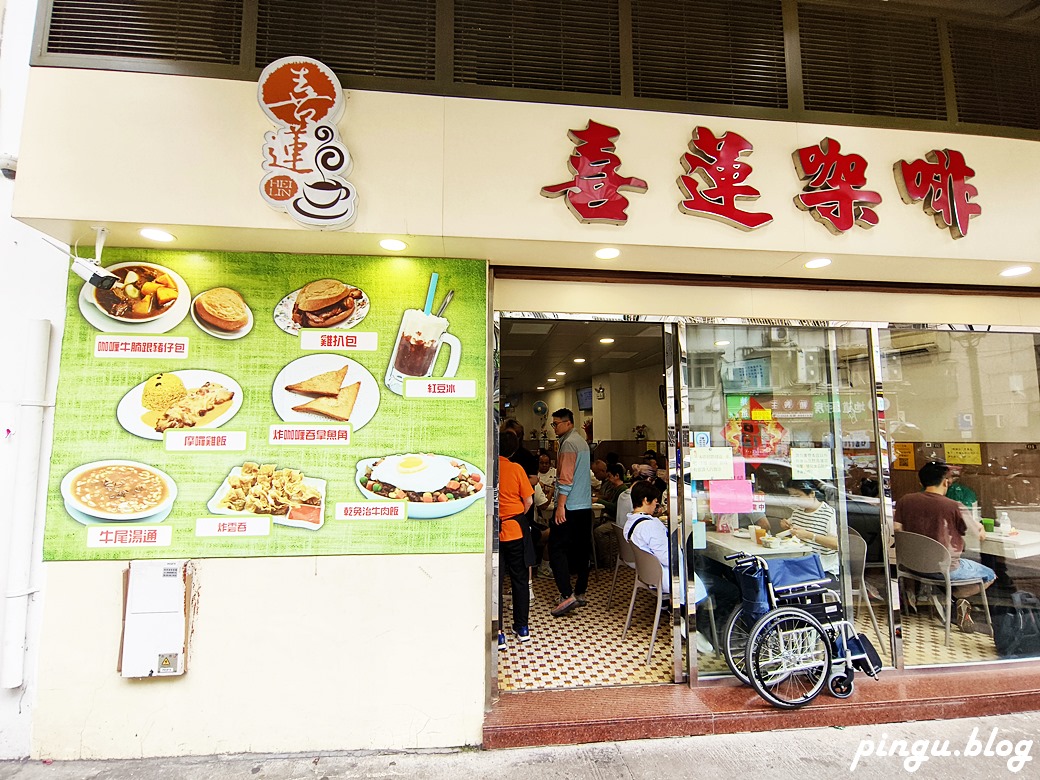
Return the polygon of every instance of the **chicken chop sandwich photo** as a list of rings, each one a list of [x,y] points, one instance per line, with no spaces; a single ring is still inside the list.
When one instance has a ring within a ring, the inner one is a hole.
[[[354,311],[356,299],[361,297],[361,291],[334,279],[320,279],[305,285],[298,293],[292,314],[293,321],[306,328],[321,328],[330,327],[347,319]]]

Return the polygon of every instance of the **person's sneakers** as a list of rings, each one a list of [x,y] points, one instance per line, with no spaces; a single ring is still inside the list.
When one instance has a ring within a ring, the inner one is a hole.
[[[533,586],[533,584],[529,584],[529,591],[530,603],[534,603],[535,601],[535,592]]]
[[[699,630],[695,632],[695,639],[697,651],[700,654],[711,654],[716,651],[708,638],[704,636]]]
[[[588,602],[585,593],[575,593],[574,597],[577,603],[577,607],[582,607],[586,606]]]
[[[974,623],[974,629],[975,633],[981,634],[989,636],[993,636],[993,626],[989,623],[980,621]]]
[[[960,599],[957,604],[957,624],[961,631],[965,633],[974,633],[976,629],[976,625],[971,615],[972,608],[970,602],[966,599]]]
[[[528,626],[522,626],[518,628],[514,628],[514,633],[518,639],[521,643],[530,641],[531,638],[530,633]]]
[[[877,602],[883,602],[884,598],[875,586],[867,580],[864,580],[865,589],[868,599]]]
[[[498,650],[502,651],[506,649],[507,646],[505,633],[501,631],[498,634]]]
[[[560,617],[567,614],[578,606],[578,601],[572,594],[571,596],[561,601],[556,607],[551,610],[551,615],[554,617]]]
[[[542,561],[536,569],[536,576],[552,579],[553,575],[550,565],[547,561]]]

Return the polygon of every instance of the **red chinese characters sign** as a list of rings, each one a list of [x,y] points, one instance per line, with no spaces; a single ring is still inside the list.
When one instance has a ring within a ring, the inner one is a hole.
[[[865,189],[867,164],[864,158],[855,154],[842,154],[840,144],[833,139],[824,138],[818,145],[797,149],[793,157],[796,170],[800,179],[807,181],[803,193],[793,199],[799,208],[810,212],[815,219],[836,234],[845,233],[857,225],[863,228],[870,228],[878,224],[878,216],[872,207],[881,203],[882,199],[879,193]]]
[[[606,223],[618,225],[624,224],[628,218],[626,211],[629,201],[620,191],[627,190],[643,193],[647,191],[647,183],[641,179],[621,176],[618,171],[622,161],[615,153],[615,142],[620,135],[620,130],[590,120],[584,130],[571,130],[568,134],[576,147],[568,161],[568,166],[574,177],[569,181],[543,187],[540,194],[551,199],[565,194],[568,207],[579,221],[585,223]]]
[[[356,189],[346,178],[353,166],[349,152],[339,140],[336,124],[343,112],[344,100],[338,79],[328,67],[318,61],[303,57],[286,57],[268,65],[261,74],[258,86],[258,100],[263,111],[278,128],[265,134],[261,196],[273,208],[285,212],[300,224],[317,229],[342,229],[352,224],[356,217]]]
[[[708,128],[697,126],[681,160],[683,171],[676,181],[682,196],[677,206],[683,214],[712,218],[742,230],[754,230],[772,223],[773,214],[739,209],[739,202],[759,199],[762,192],[747,182],[753,167],[744,159],[754,153],[753,144],[745,137],[729,130],[718,136]],[[838,236],[856,227],[871,228],[878,224],[882,194],[867,187],[867,161],[862,155],[843,152],[839,141],[825,137],[817,144],[797,149],[792,156],[796,174],[804,183],[801,193],[794,197],[795,204]],[[648,186],[644,180],[619,175],[620,159],[614,152],[619,129],[590,120],[585,129],[568,131],[576,147],[569,160],[572,180],[540,188],[543,196],[553,198],[565,195],[568,207],[581,223],[626,224],[628,200],[621,191],[647,192]],[[970,219],[981,213],[981,207],[974,199],[979,191],[966,181],[975,175],[960,152],[946,149],[930,151],[924,159],[897,162],[894,167],[896,183],[903,201],[908,204],[924,201],[924,209],[955,239],[966,237]]]
[[[736,200],[754,200],[760,197],[760,191],[744,182],[751,172],[753,167],[738,159],[753,152],[753,147],[744,137],[732,132],[726,132],[718,138],[708,128],[696,127],[689,145],[690,152],[683,155],[682,162],[686,174],[679,177],[678,184],[685,197],[679,204],[680,211],[687,214],[713,218],[740,229],[751,230],[770,223],[773,219],[772,214],[761,212],[748,212],[737,208]],[[709,185],[701,188],[702,183]]]
[[[935,218],[936,225],[942,229],[948,228],[953,238],[962,238],[967,235],[970,219],[981,213],[981,206],[971,200],[978,194],[977,188],[966,181],[976,174],[966,163],[963,154],[957,150],[931,150],[923,160],[899,161],[894,167],[896,182],[903,200],[908,204],[924,201],[924,210]]]

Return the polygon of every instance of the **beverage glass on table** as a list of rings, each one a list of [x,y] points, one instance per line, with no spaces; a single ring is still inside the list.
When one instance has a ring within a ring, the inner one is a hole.
[[[384,381],[387,388],[402,396],[404,380],[411,377],[431,377],[442,345],[447,344],[450,351],[449,361],[443,377],[455,377],[461,356],[461,344],[456,337],[446,332],[449,323],[447,319],[415,309],[408,309],[404,313]]]

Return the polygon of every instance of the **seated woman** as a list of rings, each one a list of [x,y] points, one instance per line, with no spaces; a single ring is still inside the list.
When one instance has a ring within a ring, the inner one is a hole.
[[[631,489],[633,511],[628,514],[623,536],[634,546],[655,556],[662,566],[662,591],[666,594],[670,593],[671,578],[670,569],[668,531],[664,524],[654,516],[660,499],[660,492],[651,481],[641,480],[635,483]],[[707,598],[707,592],[701,579],[694,573],[693,599],[696,604]],[[698,653],[713,653],[713,648],[709,640],[698,630],[695,635]],[[685,568],[680,561],[680,570]]]
[[[781,527],[810,546],[814,552],[819,553],[824,570],[837,580],[839,574],[838,542],[836,513],[830,505],[823,502],[818,490],[818,484],[813,480],[794,480],[787,487],[788,493],[795,501],[795,509],[789,518],[781,521]]]

